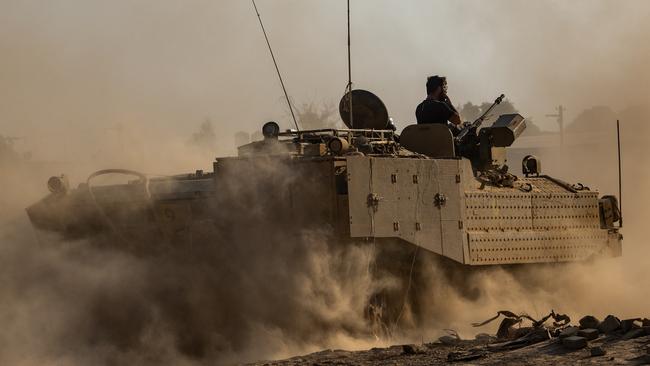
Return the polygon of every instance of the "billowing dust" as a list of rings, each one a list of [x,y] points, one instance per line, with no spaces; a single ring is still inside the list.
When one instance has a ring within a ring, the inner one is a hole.
[[[2,301],[0,315],[3,325],[0,358],[3,364],[168,364],[226,363],[285,356],[330,345],[367,347],[375,343],[362,314],[373,286],[370,275],[372,252],[368,246],[329,246],[327,230],[292,228],[288,231],[277,230],[271,216],[278,213],[260,211],[255,206],[247,206],[253,214],[245,215],[235,212],[215,213],[235,222],[229,229],[211,232],[207,239],[195,239],[190,243],[178,243],[135,253],[124,248],[131,243],[116,239],[109,247],[90,240],[66,241],[31,228],[21,210],[4,211],[1,232],[2,253],[0,257]],[[16,196],[27,193],[19,183],[5,184],[7,195],[2,197],[16,208],[30,201]],[[268,192],[249,192],[248,199],[260,202]],[[24,174],[27,185],[36,175]],[[246,189],[245,180],[235,190]],[[6,169],[19,170],[15,166],[7,165]]]
[[[623,169],[624,257],[566,266],[537,266],[512,269],[487,269],[464,275],[465,289],[450,285],[435,264],[430,267],[427,284],[411,288],[425,305],[421,322],[413,328],[393,331],[391,336],[370,330],[363,311],[376,286],[369,273],[375,251],[371,245],[331,246],[324,231],[298,229],[286,235],[267,235],[263,227],[253,227],[193,248],[177,247],[156,256],[137,256],[116,247],[98,247],[87,241],[68,241],[33,231],[22,209],[47,194],[44,183],[49,176],[66,172],[76,184],[96,169],[116,166],[160,174],[207,169],[213,155],[232,153],[230,137],[240,126],[240,117],[256,121],[280,116],[272,68],[260,70],[248,63],[241,70],[227,65],[266,57],[264,48],[254,57],[246,57],[248,39],[232,43],[233,30],[209,35],[234,48],[217,56],[189,57],[196,49],[180,38],[166,39],[154,24],[144,22],[138,33],[116,25],[125,13],[133,23],[158,16],[182,30],[175,15],[191,11],[167,5],[150,15],[156,6],[112,9],[98,25],[93,23],[94,10],[80,2],[58,9],[55,15],[21,9],[16,1],[17,16],[7,15],[2,45],[7,50],[6,77],[1,125],[13,134],[32,134],[33,159],[0,160],[0,364],[20,365],[153,364],[215,364],[284,357],[326,348],[366,348],[402,342],[430,341],[452,327],[465,337],[495,328],[470,328],[469,323],[485,319],[504,309],[539,317],[553,310],[574,316],[615,314],[621,317],[648,316],[650,305],[649,247],[645,218],[650,217],[650,166],[647,149],[649,112],[646,104],[623,115]],[[593,75],[586,63],[569,54],[570,63],[549,68],[538,50],[525,61],[527,80],[507,77],[512,65],[491,52],[491,62],[500,66],[500,79],[529,101],[538,98],[544,106],[557,101],[549,96],[562,84],[561,95],[583,105],[591,105],[592,95],[602,105],[605,95],[614,94],[618,109],[627,103],[626,87],[595,91],[612,82]],[[612,139],[590,144],[573,143],[573,149],[540,152],[545,173],[573,182],[579,181],[605,193],[617,194],[613,123],[596,129]],[[647,86],[646,49],[628,53],[612,52],[616,61],[598,56],[598,73],[609,67],[635,85],[630,100],[636,103]],[[202,118],[205,109],[216,115],[222,112],[216,126],[225,128],[216,152],[199,152],[187,146],[192,121]],[[413,86],[407,99],[391,80],[376,76],[386,71],[384,63],[375,64],[371,78],[358,60],[359,79],[389,95],[388,101],[410,104],[397,108],[406,116],[419,101],[422,85]],[[442,69],[478,69],[462,62],[463,51],[455,60],[445,55],[434,67],[406,44],[405,59],[426,61],[415,73],[400,63],[399,86],[425,79],[424,74]],[[467,77],[454,92],[470,91],[477,82],[498,90],[488,64],[485,70]],[[535,77],[536,70],[548,75],[560,69],[588,85],[576,93],[566,81]],[[215,69],[223,73],[218,97],[206,86],[191,87]],[[117,43],[140,37],[154,41],[151,49],[135,44],[103,50],[107,38]],[[555,44],[576,21],[566,18],[559,33],[547,33],[541,40]],[[69,36],[75,45],[87,43],[85,29],[95,29],[91,48],[65,48]],[[239,23],[241,18],[225,19],[244,2],[231,2],[221,16],[230,23]],[[242,34],[259,36],[253,18]],[[511,29],[499,29],[499,40],[510,41]],[[409,23],[408,27],[387,27],[393,35],[418,25]],[[18,15],[36,13],[35,21],[23,21]],[[244,83],[228,74],[249,74]],[[128,91],[124,90],[134,76],[139,84]],[[468,6],[457,6],[452,14],[462,15]],[[614,12],[602,10],[601,25]],[[133,59],[114,57],[121,52],[138,56]],[[628,28],[621,37],[644,33]],[[73,21],[74,7],[85,21]],[[322,89],[299,86],[320,96]],[[507,1],[493,12],[508,11]],[[425,39],[419,27],[412,38]],[[399,41],[389,53],[399,56]],[[222,47],[208,42],[196,48]],[[491,35],[486,25],[476,33]],[[337,90],[338,85],[328,85],[326,91]],[[311,77],[310,70],[295,70]],[[627,45],[613,40],[619,49]],[[189,46],[179,53],[174,47]],[[250,100],[252,94],[264,102]]]

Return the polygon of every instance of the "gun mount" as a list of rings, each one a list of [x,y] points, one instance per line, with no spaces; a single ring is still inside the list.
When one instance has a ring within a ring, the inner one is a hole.
[[[519,137],[526,127],[524,118],[518,114],[506,114],[500,116],[492,126],[483,128],[479,131],[478,138],[478,144],[479,156],[476,165],[477,170],[487,170],[504,166],[506,163],[506,148],[510,146]]]

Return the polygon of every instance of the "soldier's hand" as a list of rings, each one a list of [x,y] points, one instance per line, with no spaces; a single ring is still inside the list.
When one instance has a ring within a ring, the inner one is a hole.
[[[455,112],[455,109],[452,102],[447,94],[443,94],[442,97],[443,98],[442,101],[449,105]]]

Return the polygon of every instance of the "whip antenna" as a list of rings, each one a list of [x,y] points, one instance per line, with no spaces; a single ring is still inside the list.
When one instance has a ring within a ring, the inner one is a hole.
[[[621,151],[620,128],[620,124],[619,120],[616,121],[617,135],[617,141],[618,163],[618,179],[619,201],[619,227],[623,228],[623,216],[622,205],[623,201],[622,198],[622,178],[621,155]]]
[[[260,15],[256,5],[255,0],[252,0],[253,5],[256,13],[268,47],[271,56],[277,73],[285,96],[291,115],[297,130],[300,131],[293,109],[289,98],[277,63],[271,46]]]
[[[346,89],[348,95],[349,101],[349,119],[351,128],[354,128],[353,118],[352,95],[352,88],[351,65],[351,48],[350,25],[350,0],[347,0],[347,40],[348,62],[348,83]]]

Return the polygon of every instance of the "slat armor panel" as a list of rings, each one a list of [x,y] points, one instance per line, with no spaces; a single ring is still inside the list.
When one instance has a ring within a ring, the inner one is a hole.
[[[533,228],[531,195],[524,193],[516,193],[474,192],[465,192],[465,203],[466,223],[468,231],[477,230],[524,230]]]
[[[469,232],[470,257],[473,264],[535,263],[549,262],[577,261],[586,259],[600,250],[606,245],[608,237],[607,231],[602,230],[567,230],[562,232],[556,231],[531,231],[509,232],[494,231],[490,232]]]
[[[541,178],[523,178],[524,183],[530,183],[530,193],[514,188],[487,187],[487,189],[470,190],[465,192],[465,215],[468,240],[470,263],[476,265],[576,261],[583,260],[608,248],[608,231],[600,229],[597,192],[585,191],[571,192],[564,187],[550,180]]]
[[[587,192],[582,192],[578,193],[532,193],[533,212],[533,225],[535,229],[567,229],[571,228],[586,229],[597,229],[600,227],[598,207],[598,200],[597,193]]]

